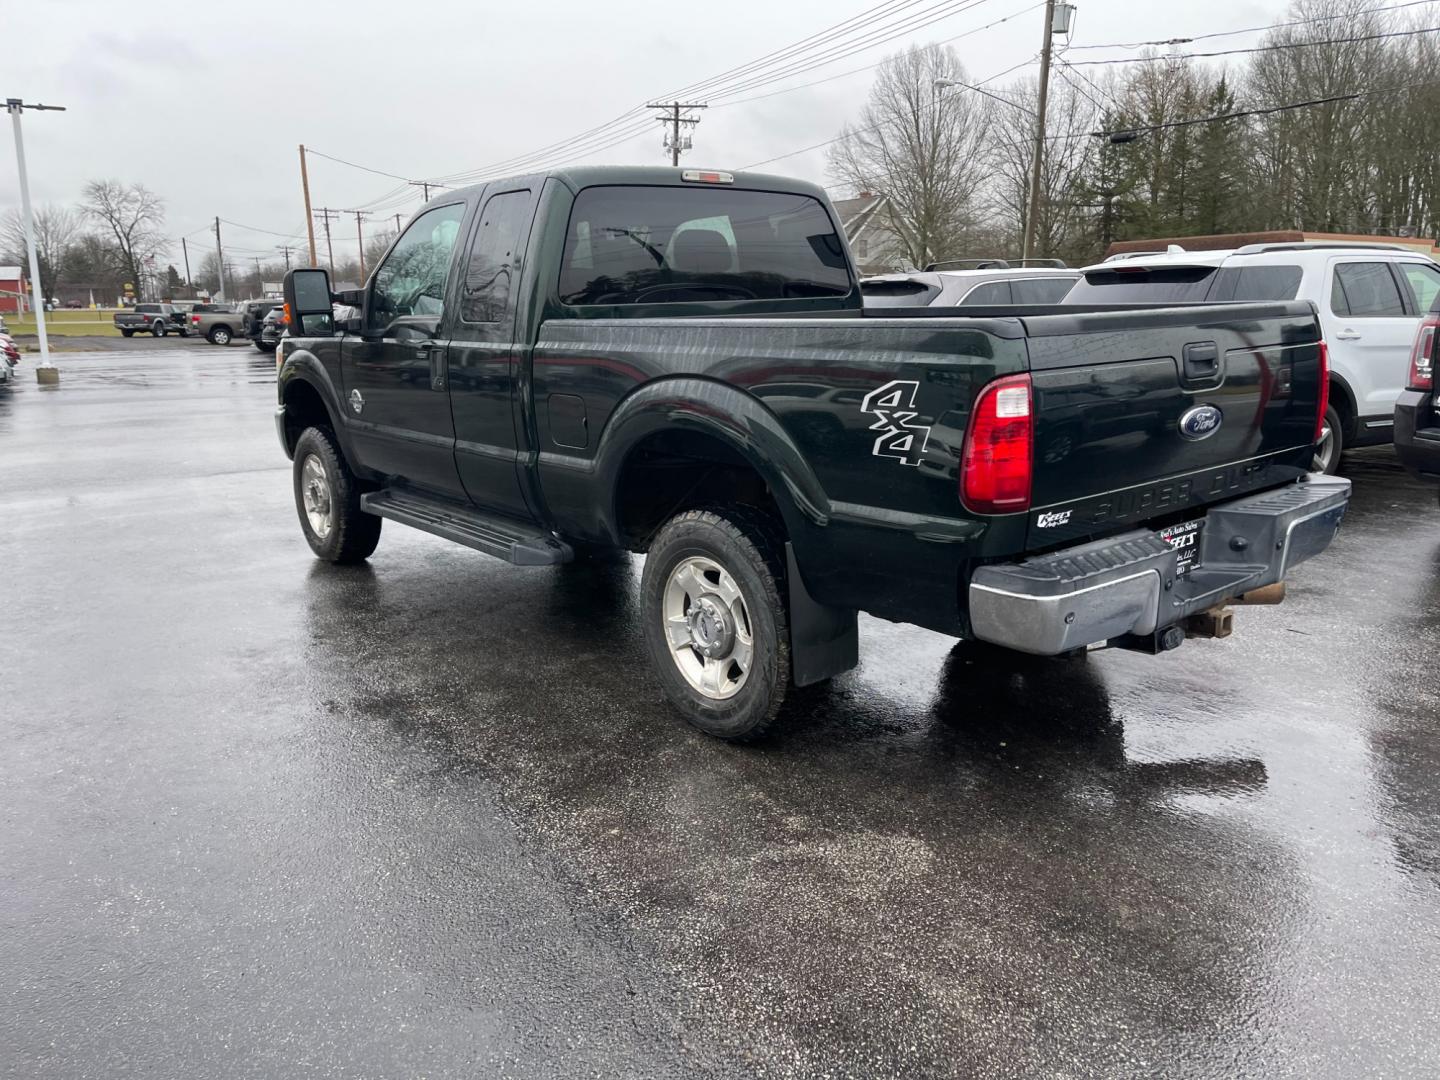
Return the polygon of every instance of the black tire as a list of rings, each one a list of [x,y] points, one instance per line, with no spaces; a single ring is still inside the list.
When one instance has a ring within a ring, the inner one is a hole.
[[[273,348],[267,345],[262,341],[254,341],[253,344],[257,351],[264,353],[273,352]]]
[[[787,596],[783,566],[783,541],[775,521],[754,511],[728,509],[721,511],[692,510],[681,513],[664,525],[651,544],[642,577],[641,608],[646,640],[657,675],[668,699],[693,726],[717,738],[740,742],[761,738],[779,711],[791,681]],[[707,558],[722,567],[738,588],[753,644],[750,667],[738,689],[725,699],[701,693],[681,671],[680,649],[672,650],[666,631],[665,597],[672,573],[691,557]]]
[[[1344,427],[1342,418],[1333,405],[1328,405],[1325,416],[1325,425],[1330,437],[1330,444],[1326,444],[1322,434],[1322,443],[1318,443],[1312,463],[1312,472],[1331,475],[1337,472],[1345,443]]]
[[[134,336],[135,331],[132,329],[121,329],[121,333],[124,338],[130,338]]]
[[[310,427],[303,432],[296,443],[293,470],[293,488],[297,512],[305,538],[316,556],[332,563],[349,564],[363,561],[374,551],[380,538],[382,518],[362,511],[359,500],[367,488],[352,472],[340,452],[332,433],[324,427]],[[330,523],[323,535],[313,527],[308,513],[302,485],[308,485],[306,466],[311,459],[317,460],[322,468],[327,489]]]
[[[151,323],[150,330],[153,336],[158,338],[166,336],[168,331],[163,321],[156,320]]]
[[[182,338],[187,338],[189,334],[188,328],[181,327],[177,329],[177,334]]]
[[[207,340],[214,345],[227,346],[230,342],[232,338],[232,333],[229,327],[225,326],[213,326],[207,334]]]

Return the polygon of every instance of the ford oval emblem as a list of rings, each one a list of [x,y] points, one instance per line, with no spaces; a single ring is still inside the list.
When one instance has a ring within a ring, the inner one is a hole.
[[[1223,415],[1217,407],[1210,405],[1200,405],[1187,410],[1180,418],[1178,425],[1181,436],[1187,440],[1198,441],[1213,435],[1221,426]]]

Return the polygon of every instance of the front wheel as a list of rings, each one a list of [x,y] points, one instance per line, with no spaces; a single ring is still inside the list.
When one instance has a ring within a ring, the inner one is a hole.
[[[317,556],[330,562],[345,564],[363,561],[376,549],[383,520],[360,509],[362,486],[345,461],[331,433],[326,428],[310,427],[303,432],[296,443],[293,468],[293,487],[298,516],[307,542]]]
[[[660,531],[650,549],[641,578],[642,611],[647,645],[666,696],[691,724],[712,736],[742,742],[760,737],[778,714],[791,678],[787,608],[779,537],[769,518],[742,511],[691,511],[674,516]]]
[[[1332,475],[1337,471],[1344,442],[1343,424],[1339,415],[1332,405],[1327,407],[1319,438],[1316,442],[1311,467],[1312,472]]]

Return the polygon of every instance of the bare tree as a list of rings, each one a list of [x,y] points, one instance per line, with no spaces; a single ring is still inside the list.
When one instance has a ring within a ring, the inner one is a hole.
[[[961,252],[978,223],[978,193],[986,176],[985,143],[988,123],[984,97],[959,86],[940,92],[936,80],[966,83],[969,78],[953,49],[932,45],[891,56],[882,64],[859,122],[846,128],[830,153],[829,168],[834,177],[851,188],[885,194],[885,224],[898,239],[904,256],[916,266]]]
[[[1097,145],[1089,133],[1101,123],[1101,110],[1096,99],[1100,89],[1090,89],[1062,71],[1063,77],[1052,82],[1046,120],[1047,141],[1042,167],[1035,242],[1037,256],[1071,255],[1088,251],[1092,241],[1086,235],[1088,224],[1076,203]],[[1028,78],[1010,87],[1003,96],[1017,103],[1012,109],[997,104],[991,128],[992,160],[991,204],[1007,242],[1018,252],[1028,201],[1034,146],[1038,82]]]
[[[69,208],[46,205],[34,209],[33,221],[40,278],[40,294],[47,298],[54,296],[55,288],[65,271],[66,256],[77,235],[79,223],[78,215]],[[18,210],[12,210],[0,224],[0,255],[20,265],[27,265],[28,254],[22,215]]]
[[[143,272],[147,258],[163,253],[168,245],[159,231],[164,221],[164,204],[162,199],[139,183],[127,185],[115,180],[100,180],[87,183],[84,190],[83,211],[101,225],[113,238],[120,271],[139,289],[143,289]]]

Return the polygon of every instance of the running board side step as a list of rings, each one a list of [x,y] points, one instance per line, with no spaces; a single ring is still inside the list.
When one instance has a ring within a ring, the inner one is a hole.
[[[536,532],[533,525],[483,513],[470,506],[405,490],[387,489],[361,495],[361,510],[450,540],[520,566],[541,566],[568,563],[574,559],[574,549],[548,532]]]

